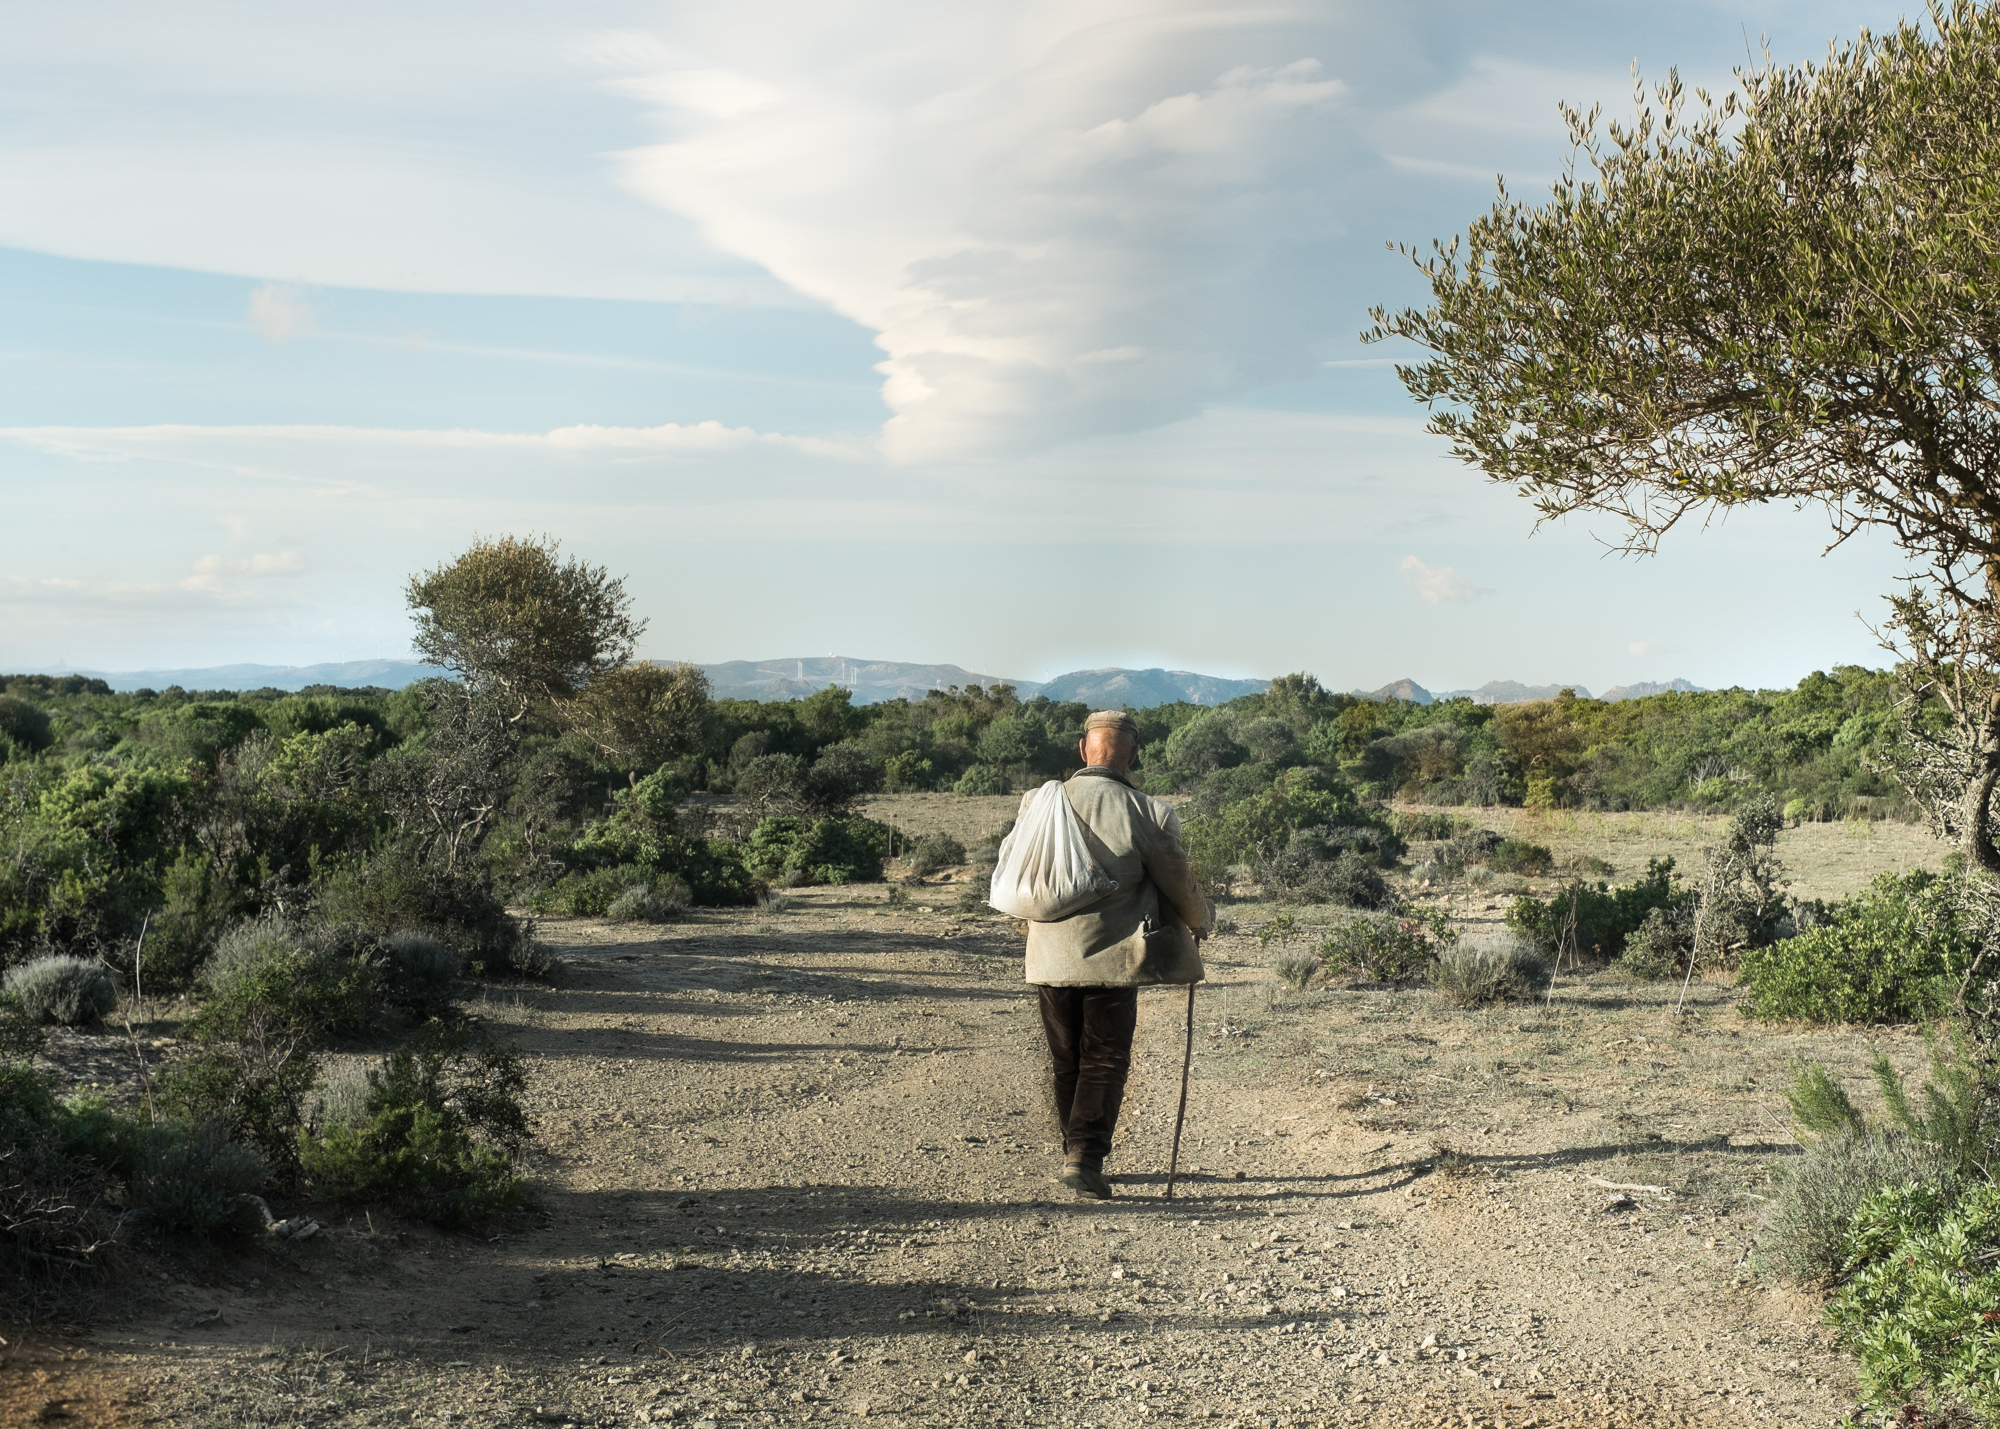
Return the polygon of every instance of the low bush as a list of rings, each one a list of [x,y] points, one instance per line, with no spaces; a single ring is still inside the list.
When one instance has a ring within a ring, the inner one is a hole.
[[[75,1313],[83,1307],[106,1261],[115,1254],[117,1226],[108,1206],[111,1177],[104,1168],[64,1147],[64,1111],[43,1075],[22,1062],[0,1063],[0,1230],[0,1315],[18,1320]]]
[[[1371,909],[1385,908],[1393,902],[1393,894],[1375,864],[1380,845],[1370,847],[1359,840],[1342,840],[1341,834],[1372,832],[1313,828],[1293,831],[1283,852],[1259,860],[1255,866],[1256,881],[1277,901],[1295,904],[1324,904]]]
[[[953,793],[966,796],[1003,795],[1012,792],[1012,781],[1004,771],[989,765],[975,764],[966,769],[953,786]]]
[[[1318,949],[1319,958],[1332,973],[1359,975],[1376,982],[1399,982],[1428,974],[1442,945],[1452,940],[1448,920],[1435,910],[1411,909],[1398,913],[1364,913],[1348,921],[1322,941]]]
[[[1555,856],[1547,847],[1527,841],[1509,838],[1502,840],[1490,849],[1485,858],[1486,865],[1495,872],[1516,874],[1529,877],[1546,875],[1555,868]]]
[[[1949,1008],[1952,987],[1971,957],[1972,943],[1956,912],[1950,883],[1929,873],[1884,874],[1862,894],[1816,912],[1815,927],[1743,954],[1740,968],[1744,1015],[1759,1019],[1861,1024],[1916,1022],[1940,1015]]]
[[[1866,1199],[1887,1186],[1946,1184],[1950,1171],[1936,1152],[1904,1133],[1873,1134],[1850,1128],[1825,1135],[1793,1161],[1780,1179],[1762,1226],[1758,1257],[1775,1272],[1807,1285],[1830,1285],[1840,1280],[1849,1259],[1849,1229],[1855,1213]]]
[[[796,884],[842,884],[880,881],[890,832],[887,826],[851,816],[813,820],[779,817],[763,819],[752,832],[744,851],[746,865],[764,876]]]
[[[368,1091],[359,1117],[325,1125],[318,1134],[301,1137],[301,1160],[314,1190],[334,1200],[402,1203],[415,1213],[445,1226],[478,1225],[522,1204],[526,1187],[514,1164],[529,1135],[519,1097],[525,1082],[517,1053],[466,1024],[440,1024],[366,1073]]]
[[[374,1022],[384,980],[372,957],[374,944],[348,931],[269,917],[238,926],[223,936],[198,977],[206,996],[188,1028],[195,1040],[240,1040],[253,1033],[310,1047],[323,1045],[334,1036],[359,1032]]]
[[[1309,952],[1285,949],[1272,960],[1272,969],[1284,983],[1295,990],[1303,990],[1322,965],[1319,957]]]
[[[117,1007],[118,987],[107,969],[95,961],[60,955],[39,958],[6,971],[3,990],[33,1023],[72,1026],[95,1024]]]
[[[1447,1002],[1460,1007],[1471,1007],[1534,997],[1548,984],[1547,964],[1532,949],[1511,938],[1478,944],[1455,942],[1440,948],[1430,978]]]
[[[401,849],[390,848],[361,863],[340,869],[320,884],[317,916],[328,925],[364,929],[377,935],[409,930],[428,932],[462,953],[466,972],[473,976],[514,972],[532,976],[546,970],[546,955],[536,944],[531,931],[505,911],[484,869],[448,868],[416,860]]]
[[[551,885],[537,891],[528,901],[532,912],[585,917],[606,917],[621,921],[661,922],[685,912],[694,900],[686,882],[675,875],[663,874],[643,865],[626,864],[570,873]]]
[[[1398,836],[1407,841],[1434,841],[1449,840],[1472,830],[1472,824],[1462,817],[1442,812],[1413,812],[1398,811],[1389,814],[1387,821],[1390,827]]]
[[[961,842],[948,834],[934,833],[921,836],[910,846],[909,865],[913,873],[923,876],[943,868],[960,865],[967,862],[967,851]]]
[[[265,1041],[254,1028],[244,1043],[203,1048],[173,1065],[159,1078],[157,1104],[165,1114],[188,1124],[221,1126],[229,1139],[259,1153],[277,1184],[288,1188],[296,1184],[299,1165],[298,1139],[306,1121],[307,1104],[315,1079],[314,1061],[293,1041]]]
[[[606,909],[606,916],[615,921],[656,923],[665,922],[685,914],[691,905],[686,884],[669,874],[653,880],[630,884]]]
[[[225,1127],[211,1123],[190,1127],[166,1125],[154,1129],[130,1183],[131,1207],[145,1212],[159,1229],[205,1237],[225,1229],[254,1229],[260,1219],[255,1206],[246,1199],[266,1181],[267,1168],[254,1152],[232,1142]]]
[[[1656,908],[1668,908],[1693,896],[1679,886],[1672,858],[1650,860],[1646,875],[1617,890],[1602,882],[1572,881],[1545,900],[1526,895],[1518,898],[1506,916],[1507,925],[1547,959],[1574,954],[1602,961],[1616,959],[1624,950],[1628,939]]]
[[[1614,962],[1615,966],[1632,976],[1647,980],[1656,980],[1672,976],[1685,968],[1693,947],[1693,906],[1690,900],[1652,908],[1637,927],[1627,935],[1624,948]]]
[[[384,983],[392,1000],[403,1006],[419,1010],[437,1010],[449,1001],[454,984],[463,972],[464,958],[454,949],[427,932],[408,930],[389,934],[380,941],[379,963]]]

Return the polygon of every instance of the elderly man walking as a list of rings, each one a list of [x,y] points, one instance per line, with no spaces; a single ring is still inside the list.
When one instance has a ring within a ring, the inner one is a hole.
[[[1139,986],[1196,983],[1205,977],[1196,942],[1212,928],[1216,908],[1198,889],[1183,848],[1178,815],[1171,806],[1140,791],[1128,777],[1139,747],[1137,724],[1122,710],[1090,714],[1078,749],[1085,765],[1063,785],[1098,867],[1116,881],[1116,889],[1057,921],[1029,923],[1025,980],[1036,988],[1052,1062],[1056,1111],[1063,1130],[1065,1161],[1062,1183],[1080,1196],[1104,1200],[1114,1193],[1103,1173],[1129,1073]]]

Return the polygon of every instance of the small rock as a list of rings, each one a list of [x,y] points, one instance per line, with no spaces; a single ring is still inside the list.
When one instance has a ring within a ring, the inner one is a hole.
[[[967,1351],[963,1357],[963,1362],[970,1365],[976,1365],[980,1363],[982,1357],[981,1352],[975,1349]]]

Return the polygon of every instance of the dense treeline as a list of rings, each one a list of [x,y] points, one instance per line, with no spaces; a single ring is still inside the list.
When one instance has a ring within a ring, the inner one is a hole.
[[[147,929],[146,962],[164,984],[186,979],[229,923],[306,900],[381,928],[423,927],[477,961],[505,967],[520,949],[499,907],[505,899],[593,913],[639,885],[659,897],[715,903],[747,902],[759,881],[871,877],[888,851],[888,831],[851,813],[856,799],[877,791],[1005,792],[1071,769],[1086,706],[1017,698],[1007,686],[934,692],[924,699],[856,707],[839,687],[786,703],[710,699],[694,671],[632,665],[571,712],[530,701],[502,737],[482,734],[448,681],[384,690],[114,693],[99,680],[9,675],[0,686],[0,820],[9,855],[0,867],[0,950],[10,962],[36,951],[131,942]],[[1318,825],[1366,828],[1357,800],[1608,808],[1734,808],[1754,794],[1774,794],[1792,819],[1898,811],[1902,799],[1874,762],[1897,728],[1892,676],[1846,666],[1785,691],[1670,694],[1612,704],[1572,698],[1503,706],[1368,701],[1324,690],[1308,675],[1214,709],[1179,704],[1141,711],[1141,776],[1152,791],[1192,793],[1195,838],[1215,846],[1213,868],[1277,857],[1298,820],[1284,821],[1283,839],[1243,832],[1274,799],[1339,804]],[[718,820],[697,792],[734,794],[732,819]]]
[[[1340,771],[1369,796],[1439,804],[1518,804],[1615,810],[1673,807],[1730,810],[1756,795],[1773,794],[1795,820],[1877,816],[1905,808],[1901,788],[1875,765],[1896,734],[1898,687],[1891,673],[1838,666],[1831,674],[1814,672],[1789,691],[1673,693],[1612,703],[1570,697],[1508,705],[1480,705],[1460,698],[1423,705],[1400,701],[1373,701],[1323,691],[1307,675],[1281,678],[1267,694],[1240,699],[1213,711],[1177,711],[1173,736],[1145,750],[1147,766],[1158,785],[1179,787],[1216,769],[1274,761],[1316,764]]]

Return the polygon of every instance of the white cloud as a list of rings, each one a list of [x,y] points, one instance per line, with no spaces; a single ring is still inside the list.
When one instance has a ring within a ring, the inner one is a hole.
[[[1399,563],[1399,569],[1407,585],[1426,603],[1434,606],[1446,603],[1469,603],[1492,592],[1475,585],[1450,566],[1431,567],[1413,555],[1407,555]]]
[[[306,289],[297,285],[266,283],[251,292],[247,313],[249,323],[266,341],[276,344],[312,330],[316,314],[306,297]]]
[[[609,85],[653,107],[666,141],[623,153],[621,175],[634,192],[696,221],[709,241],[875,330],[884,353],[885,454],[897,462],[986,455],[1175,420],[1237,390],[1312,374],[1318,312],[1289,278],[1344,230],[1324,183],[1348,89],[1307,46],[1330,39],[1324,28],[1275,38],[1276,13],[1098,1],[1093,4],[927,9],[906,6],[742,7],[690,44],[645,46],[622,36],[592,49],[594,61],[631,69]],[[718,63],[691,70],[689,47]]]

